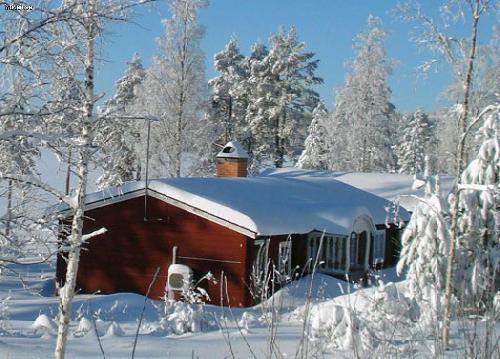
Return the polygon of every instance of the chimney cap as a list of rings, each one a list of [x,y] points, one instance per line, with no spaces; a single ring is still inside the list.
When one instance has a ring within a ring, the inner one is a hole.
[[[217,155],[216,158],[228,158],[243,159],[247,159],[250,158],[248,154],[238,141],[229,141]]]

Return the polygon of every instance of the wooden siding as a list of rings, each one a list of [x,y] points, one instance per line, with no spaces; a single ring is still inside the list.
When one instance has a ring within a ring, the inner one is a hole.
[[[89,233],[104,227],[108,230],[105,234],[93,238],[83,247],[77,281],[77,286],[80,293],[105,293],[130,292],[145,294],[155,271],[160,266],[159,275],[153,286],[149,296],[155,299],[162,297],[165,292],[167,270],[172,260],[172,247],[178,246],[177,263],[186,264],[193,269],[195,279],[199,279],[209,271],[217,278],[218,284],[204,282],[199,285],[207,290],[213,304],[220,304],[220,279],[222,271],[227,279],[229,302],[224,298],[224,304],[234,306],[249,306],[250,300],[246,286],[247,270],[247,237],[239,233],[154,198],[148,196],[148,220],[144,221],[144,196],[87,211],[84,223],[84,233]],[[59,255],[57,270],[57,281],[62,284],[65,271],[65,263]]]

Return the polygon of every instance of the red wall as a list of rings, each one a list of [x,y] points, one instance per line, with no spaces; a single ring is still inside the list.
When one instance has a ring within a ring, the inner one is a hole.
[[[149,196],[148,203],[148,219],[163,219],[159,221],[144,221],[144,196],[94,209],[85,212],[84,233],[90,233],[103,227],[108,231],[104,234],[93,238],[82,248],[77,283],[80,293],[102,293],[133,292],[145,295],[157,267],[162,268],[149,296],[157,300],[164,295],[167,269],[171,263],[173,246],[178,246],[178,263],[192,267],[196,279],[211,271],[219,282],[222,270],[227,279],[230,306],[248,306],[251,301],[245,284],[248,278],[247,265],[247,237],[239,233]],[[207,288],[212,304],[220,304],[220,284],[203,282],[200,286]],[[60,255],[58,260],[57,277],[60,284],[64,280],[65,264]],[[237,262],[239,263],[222,263],[213,261],[215,259]],[[183,259],[183,256],[207,259]],[[224,305],[229,302],[224,297]]]

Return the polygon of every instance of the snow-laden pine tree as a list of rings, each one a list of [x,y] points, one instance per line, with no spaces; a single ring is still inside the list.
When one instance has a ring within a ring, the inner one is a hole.
[[[246,87],[246,83],[248,76],[248,68],[245,64],[245,58],[241,53],[235,36],[232,36],[222,51],[214,55],[214,66],[220,75],[208,81],[208,83],[212,90],[211,103],[210,120],[216,127],[224,137],[223,141],[226,142],[232,139],[236,139],[241,140],[245,133],[245,117],[247,105]]]
[[[158,40],[159,54],[153,58],[151,67],[146,71],[146,77],[141,87],[140,109],[160,119],[159,123],[152,124],[151,143],[151,168],[154,176],[173,177],[190,174],[201,165],[197,160],[202,157],[197,151],[206,149],[205,145],[199,143],[197,133],[206,123],[203,119],[203,111],[206,101],[206,84],[204,68],[204,56],[199,44],[204,34],[204,29],[198,22],[198,12],[207,5],[207,0],[168,0],[172,18],[163,21],[165,28],[165,35]]]
[[[313,117],[308,129],[308,135],[304,143],[304,149],[296,164],[296,167],[307,169],[327,169],[327,152],[328,154],[327,135],[323,124],[328,117],[328,113],[323,103],[324,102],[319,102],[315,109],[313,111]]]
[[[400,258],[397,266],[398,274],[407,271],[407,278],[411,297],[421,304],[425,305],[433,302],[435,293],[442,292],[445,286],[447,259],[450,238],[448,216],[449,212],[448,203],[442,196],[440,188],[439,176],[431,176],[426,170],[425,177],[425,197],[415,198],[418,202],[409,222],[403,233],[401,240],[401,249]],[[416,184],[422,185],[420,180],[416,180]]]
[[[388,77],[392,71],[392,62],[387,56],[384,49],[384,41],[386,37],[386,33],[379,18],[369,15],[367,22],[367,29],[355,38],[353,46],[357,56],[348,63],[349,71],[344,85],[337,91],[333,113],[333,120],[334,126],[332,142],[333,161],[332,166],[337,169],[364,171],[386,170],[393,167],[393,158],[391,138],[391,123],[394,115],[394,106],[390,103],[391,91],[388,84]]]
[[[267,112],[271,104],[269,92],[273,85],[272,80],[265,74],[269,72],[268,65],[264,60],[268,55],[269,51],[266,45],[258,41],[252,46],[251,53],[245,60],[245,65],[249,74],[246,89],[248,99],[248,103],[245,116],[246,132],[243,142],[249,154],[249,172],[256,173],[265,162],[269,160],[266,155],[270,150],[270,143],[261,139],[272,137],[270,128],[267,124]]]
[[[425,162],[426,155],[430,157],[433,150],[432,146],[433,142],[433,127],[427,114],[418,108],[415,113],[403,117],[406,123],[402,132],[402,142],[396,147],[396,151],[399,168],[399,173],[416,174],[420,174],[424,172]]]
[[[100,146],[102,154],[102,165],[104,172],[97,182],[98,186],[102,188],[121,184],[134,179],[140,179],[141,171],[141,150],[140,143],[146,141],[140,137],[145,121],[136,118],[134,103],[137,97],[137,91],[145,76],[145,72],[140,57],[135,53],[128,65],[123,77],[115,83],[115,95],[104,104],[104,124],[96,139]]]
[[[305,44],[299,41],[295,30],[293,27],[289,32],[279,31],[270,38],[270,50],[262,60],[254,60],[251,65],[248,83],[250,108],[247,114],[247,119],[256,143],[253,153],[260,162],[267,161],[278,167],[282,167],[285,159],[293,161],[297,150],[303,145],[310,119],[311,113],[319,100],[319,95],[310,87],[315,84],[321,83],[322,79],[315,76],[318,60],[313,60],[315,53],[305,52]]]
[[[481,308],[492,303],[496,288],[500,271],[500,234],[498,230],[500,224],[498,210],[500,203],[500,105],[487,107],[484,112],[488,114],[482,126],[477,133],[477,141],[481,144],[476,156],[469,164],[462,174],[459,186],[461,193],[459,200],[459,217],[458,221],[459,231],[457,254],[457,283],[461,283],[464,288],[460,288],[465,299],[476,307]]]

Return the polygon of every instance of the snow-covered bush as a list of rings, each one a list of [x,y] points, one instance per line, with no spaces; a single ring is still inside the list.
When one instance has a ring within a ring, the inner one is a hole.
[[[209,272],[195,283],[191,283],[182,293],[182,299],[179,301],[171,300],[166,293],[164,299],[163,311],[161,315],[160,322],[158,330],[169,333],[182,334],[189,332],[199,332],[207,328],[215,325],[213,317],[204,311],[204,305],[206,301],[210,299],[206,290],[199,286],[202,281],[217,282],[211,272]]]
[[[78,320],[78,325],[73,334],[76,337],[82,337],[86,335],[90,332],[94,330],[94,327],[92,321],[85,317],[81,317],[79,321]]]
[[[260,322],[256,315],[250,312],[245,311],[242,315],[240,320],[238,322],[238,326],[243,329],[244,329],[248,332],[249,329],[251,328],[260,326]]]
[[[426,174],[425,185],[425,197],[418,199],[418,203],[408,225],[403,233],[401,241],[402,249],[397,267],[398,273],[402,273],[406,268],[409,288],[409,294],[419,302],[427,302],[426,293],[430,293],[433,289],[440,290],[445,288],[446,260],[449,249],[449,240],[448,205],[441,195],[439,176],[431,177]],[[423,181],[415,181],[416,185],[421,185]]]
[[[49,337],[55,334],[57,329],[56,330],[56,325],[53,320],[49,318],[46,314],[40,314],[35,320],[32,324],[31,327],[33,330],[35,334],[40,334],[44,337]]]
[[[189,332],[199,332],[203,330],[205,326],[204,323],[209,322],[209,318],[204,311],[203,304],[195,304],[179,301],[167,301],[165,304],[165,317],[160,322],[161,329],[170,333],[181,334]]]

